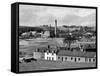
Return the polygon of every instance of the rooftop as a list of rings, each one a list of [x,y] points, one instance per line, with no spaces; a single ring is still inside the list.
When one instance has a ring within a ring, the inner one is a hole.
[[[58,52],[57,55],[60,56],[69,56],[82,57],[86,57],[91,58],[96,56],[96,53],[94,52],[87,52],[75,51],[66,51],[68,50],[64,51],[66,50],[62,50]]]
[[[59,56],[68,56],[81,57],[85,57],[92,58],[96,56],[96,52],[88,52],[74,51],[64,50],[53,48],[40,48],[36,50],[39,52],[52,52],[50,53],[54,52]]]

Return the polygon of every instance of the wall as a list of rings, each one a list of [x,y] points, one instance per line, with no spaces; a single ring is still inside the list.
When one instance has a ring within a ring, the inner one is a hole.
[[[44,56],[46,61],[47,59],[48,61],[47,57],[52,58],[55,60],[56,60],[56,54],[54,52],[52,56],[52,53],[48,53],[46,51],[44,55],[46,56]],[[52,59],[51,58],[51,60],[52,60]]]
[[[39,59],[43,58],[43,53],[39,52],[33,52],[33,56],[35,59]]]
[[[57,60],[60,61],[65,61],[72,62],[85,63],[93,63],[96,62],[92,60],[96,58],[88,58],[82,57],[77,57],[65,56],[57,56]],[[91,61],[88,60],[90,59]],[[80,60],[78,59],[80,58]],[[67,59],[66,60],[66,58],[67,58]],[[71,58],[72,58],[72,59],[71,60]]]
[[[96,59],[97,58],[87,58],[86,61],[88,63],[95,63],[96,61]],[[95,61],[93,61],[94,59],[95,59]]]

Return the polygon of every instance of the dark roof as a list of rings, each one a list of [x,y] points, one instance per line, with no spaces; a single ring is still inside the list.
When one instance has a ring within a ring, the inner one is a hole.
[[[85,57],[92,58],[96,56],[96,53],[94,52],[87,52],[75,51],[68,51],[62,50],[58,52],[57,55],[60,56],[68,56],[81,57]]]
[[[57,50],[58,49],[53,48],[49,48],[49,49],[45,47],[41,47],[43,48],[39,48],[38,47],[37,52],[52,52],[50,53],[55,52],[56,54]]]

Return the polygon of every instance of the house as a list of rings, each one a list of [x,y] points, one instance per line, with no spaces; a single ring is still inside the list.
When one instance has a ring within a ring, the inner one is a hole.
[[[38,32],[35,31],[31,31],[32,35],[34,35]]]
[[[67,62],[65,61],[71,62],[84,63],[95,63],[96,61],[96,53],[94,52],[87,52],[79,51],[75,51],[61,50],[60,48],[60,50],[48,47],[49,48],[43,48],[39,50],[38,48],[34,53],[33,51],[33,57],[36,59],[41,59],[53,61],[62,61]]]
[[[45,31],[44,34],[41,34],[41,37],[46,38],[48,38],[50,35],[50,31]]]
[[[51,48],[49,45],[45,48],[46,47],[38,48],[34,51],[33,52],[33,58],[38,59],[51,60],[56,60],[56,55],[57,51],[56,48]]]
[[[85,63],[92,63],[96,62],[96,57],[95,59],[96,53],[94,52],[88,52],[74,51],[70,51],[60,50],[62,51],[58,52],[57,56],[57,60],[60,61],[68,61],[72,62]]]
[[[44,58],[44,54],[39,48],[35,48],[37,49],[33,52],[33,58],[37,59],[41,59]]]
[[[44,59],[47,60],[57,60],[57,59],[56,56],[57,58],[56,52],[57,51],[53,49],[49,49],[45,52],[44,53]]]

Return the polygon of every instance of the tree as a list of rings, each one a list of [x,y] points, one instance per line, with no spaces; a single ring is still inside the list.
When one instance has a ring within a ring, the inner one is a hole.
[[[69,34],[69,35],[66,36],[63,41],[65,44],[66,42],[68,46],[68,50],[71,50],[71,44],[75,42],[77,39],[78,41],[78,38],[74,36]]]

